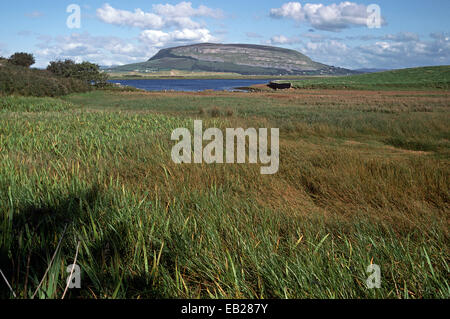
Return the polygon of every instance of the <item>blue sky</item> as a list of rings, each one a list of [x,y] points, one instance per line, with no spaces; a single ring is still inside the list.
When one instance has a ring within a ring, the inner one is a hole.
[[[0,1],[0,55],[8,56],[17,51],[32,52],[36,57],[38,67],[45,67],[50,60],[70,58],[79,61],[86,60],[104,65],[114,65],[145,61],[162,48],[200,42],[249,43],[279,46],[297,50],[319,62],[349,68],[398,68],[431,65],[450,64],[450,0],[410,1],[397,0],[349,1],[241,1],[233,0],[183,1],[113,0],[105,1],[47,0],[35,1],[17,0],[12,2]],[[381,10],[381,28],[371,28],[367,27],[367,5],[376,4]],[[70,14],[65,11],[70,4],[79,5],[81,12],[81,28],[69,28],[66,23]]]

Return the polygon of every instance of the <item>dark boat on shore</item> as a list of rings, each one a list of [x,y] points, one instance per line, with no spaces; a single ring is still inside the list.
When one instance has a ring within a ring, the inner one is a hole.
[[[290,82],[286,82],[280,83],[275,81],[271,81],[268,86],[273,89],[289,89],[293,86],[292,85]]]

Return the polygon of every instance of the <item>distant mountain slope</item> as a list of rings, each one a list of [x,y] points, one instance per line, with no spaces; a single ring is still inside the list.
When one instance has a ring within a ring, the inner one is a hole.
[[[218,44],[204,43],[199,44],[170,48],[161,50],[147,62],[132,64],[111,68],[108,70],[112,72],[154,72],[172,70],[176,70],[210,72],[224,72],[237,73],[245,75],[339,75],[356,73],[349,70],[326,65],[312,61],[310,58],[297,51],[293,50],[269,46],[241,44]]]
[[[390,71],[390,69],[385,69],[369,68],[363,68],[359,69],[353,70],[360,73],[374,73]]]

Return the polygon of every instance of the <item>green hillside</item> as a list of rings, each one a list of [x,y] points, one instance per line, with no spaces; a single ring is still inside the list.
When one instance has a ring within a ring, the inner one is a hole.
[[[446,89],[450,89],[450,66],[437,66],[435,67],[427,67],[404,69],[377,73],[328,78],[320,78],[297,81],[291,82],[295,88],[310,89],[400,89],[421,89],[425,88]]]
[[[353,71],[334,67],[315,62],[298,51],[268,46],[239,44],[212,44],[207,43],[164,49],[160,51],[147,62],[126,65],[113,68],[108,70],[110,72],[141,72],[148,73],[172,70],[176,70],[206,72],[217,72],[236,73],[246,75],[342,75],[351,73]]]

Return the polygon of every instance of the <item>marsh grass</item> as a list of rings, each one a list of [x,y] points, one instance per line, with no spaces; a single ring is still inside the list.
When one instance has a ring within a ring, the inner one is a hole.
[[[5,96],[0,99],[0,111],[17,112],[34,112],[63,111],[68,110],[75,107],[72,103],[64,101],[59,99],[53,98],[21,97],[23,96]]]
[[[187,94],[152,94],[97,91],[63,97],[70,107],[29,112],[26,103],[52,105],[54,101],[11,98],[18,106],[0,112],[0,265],[19,298],[30,298],[41,280],[66,227],[66,234],[36,298],[61,298],[66,284],[66,267],[73,262],[77,243],[81,242],[78,259],[82,272],[82,289],[69,291],[68,298],[446,298],[450,296],[448,259],[449,163],[448,94],[418,93],[412,98],[383,93],[371,96],[353,94],[353,98],[338,93],[252,94],[229,93]],[[261,176],[256,165],[175,165],[170,158],[172,129],[179,127],[193,128],[193,118],[204,119],[204,127],[280,127],[280,172],[273,176]],[[371,262],[380,265],[382,272],[382,289],[366,289],[366,268]],[[386,107],[379,104],[380,99],[398,112],[366,111]],[[428,106],[426,112],[413,111],[409,103]],[[209,110],[218,107],[221,116],[213,117],[199,109]],[[6,287],[0,291],[1,298],[12,298]],[[226,116],[227,110],[234,110],[233,117]],[[407,144],[411,140],[421,144]]]

